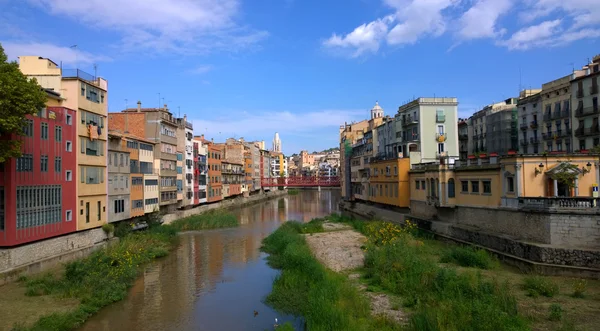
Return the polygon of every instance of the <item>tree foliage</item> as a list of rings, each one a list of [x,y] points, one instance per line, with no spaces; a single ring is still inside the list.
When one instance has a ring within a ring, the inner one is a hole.
[[[11,138],[11,134],[22,134],[26,115],[33,114],[45,106],[46,95],[35,79],[29,79],[20,72],[17,62],[8,62],[7,57],[1,45],[0,46],[0,163],[4,163],[7,159],[21,156],[20,141]]]

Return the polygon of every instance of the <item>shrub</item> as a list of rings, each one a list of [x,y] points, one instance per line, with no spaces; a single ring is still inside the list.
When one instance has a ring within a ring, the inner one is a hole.
[[[125,237],[131,233],[133,228],[133,223],[130,221],[120,221],[122,222],[118,222],[115,228],[114,233],[115,236],[120,238],[124,238]]]
[[[300,191],[299,189],[288,189],[288,195],[297,195],[301,192]]]
[[[239,223],[235,215],[227,211],[220,209],[216,210],[212,210],[205,213],[195,215],[174,221],[171,225],[174,228],[179,231],[189,231],[210,229],[234,227],[239,226]]]
[[[584,298],[587,285],[587,281],[585,279],[581,279],[576,281],[573,285],[573,290],[572,297],[577,298]]]
[[[559,288],[557,284],[548,279],[538,276],[525,277],[523,286],[529,296],[536,297],[540,296],[548,297],[552,297],[559,293]]]
[[[561,305],[559,304],[554,303],[550,305],[549,310],[549,320],[554,321],[559,321],[562,319],[562,315],[563,311]]]
[[[466,267],[473,267],[483,269],[493,269],[499,266],[497,259],[489,254],[485,250],[479,249],[475,249],[471,247],[453,247],[444,253],[439,262],[446,263],[454,263]]]
[[[103,231],[108,235],[112,233],[114,233],[115,229],[114,225],[109,223],[105,223],[107,224],[103,224],[102,227]]]

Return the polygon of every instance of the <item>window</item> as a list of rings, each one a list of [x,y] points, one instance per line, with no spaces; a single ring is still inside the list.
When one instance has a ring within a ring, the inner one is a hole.
[[[146,179],[144,183],[145,186],[157,186],[158,184],[158,180],[156,179]]]
[[[474,193],[479,193],[479,181],[471,181],[471,192]]]
[[[57,142],[61,142],[62,140],[62,127],[60,126],[55,126],[55,141]]]
[[[48,156],[46,155],[41,155],[40,160],[40,171],[43,172],[48,172]]]
[[[86,166],[88,167],[82,166],[81,169],[81,179],[82,183],[93,184],[97,184],[104,183],[104,168],[98,167]]]
[[[25,119],[25,124],[23,128],[23,135],[29,137],[33,137],[34,135],[34,127],[33,120],[29,119]]]
[[[33,172],[33,155],[31,154],[23,154],[18,158],[16,162],[16,168],[17,172]]]
[[[148,199],[145,199],[145,203],[146,205],[150,205],[157,204],[158,202],[158,198],[152,198]]]
[[[68,152],[72,152],[72,142],[70,141],[66,141],[66,151]]]
[[[418,179],[415,184],[416,184],[416,190],[419,190],[420,188],[420,182]]]
[[[143,178],[141,177],[132,177],[131,183],[132,181],[132,186],[136,186],[144,184],[143,183]]]
[[[101,201],[97,201],[97,213],[98,221],[101,221]]]
[[[118,200],[115,200],[114,203],[114,214],[123,213],[125,209],[124,206],[124,200],[122,199]]]
[[[70,181],[68,182],[72,181],[72,171],[68,170],[65,173],[66,181]]]
[[[122,167],[124,163],[124,158],[123,154],[120,154],[119,157],[119,166]]]
[[[100,128],[104,128],[104,118],[100,115],[84,111],[80,111],[81,123],[83,124],[96,126]]]
[[[464,193],[468,193],[468,181],[464,180],[466,181],[461,181],[461,192]]]
[[[491,194],[491,181],[482,181],[483,185],[483,193],[486,194]]]
[[[438,125],[437,128],[438,134],[443,135],[444,133],[444,126],[442,125]]]
[[[68,125],[72,125],[72,115],[68,114],[66,116],[66,124]]]
[[[61,157],[55,157],[54,163],[54,167],[55,171],[56,172],[60,173],[62,171],[61,166],[62,168],[62,161]]]
[[[59,185],[40,185],[36,186],[17,186],[16,193],[16,225],[17,229],[22,229],[36,227],[48,224],[54,224],[62,222],[62,187]]]
[[[586,148],[585,139],[583,139],[579,141],[580,149],[581,150],[585,150]]]
[[[394,175],[398,175],[398,171],[397,166],[394,166]]]
[[[72,210],[67,210],[65,214],[65,218],[67,222],[70,221],[72,221]]]
[[[142,200],[133,200],[132,203],[132,209],[140,209],[144,207],[144,201]]]
[[[41,139],[43,140],[47,140],[48,138],[48,123],[42,122],[41,125]]]
[[[424,190],[426,189],[426,184],[425,180],[422,180],[421,183],[421,189]]]
[[[100,156],[104,155],[104,141],[98,140],[93,140],[95,141],[90,140],[87,138],[81,137],[80,139],[81,149],[81,153],[83,154],[95,156]]]
[[[444,143],[438,143],[438,153],[440,153],[440,154],[444,152]]]
[[[454,198],[455,196],[455,182],[452,178],[448,180],[448,197],[450,198]]]

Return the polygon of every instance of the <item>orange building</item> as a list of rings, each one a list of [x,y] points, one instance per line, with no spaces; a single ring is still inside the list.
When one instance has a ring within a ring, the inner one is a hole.
[[[370,163],[369,167],[370,175],[368,187],[366,194],[369,201],[405,208],[410,207],[410,182],[409,178],[410,162],[410,158],[385,158],[376,158]]]
[[[222,166],[222,153],[221,149],[212,142],[203,139],[203,143],[207,145],[208,148],[207,153],[208,173],[208,177],[207,196],[208,194],[207,202],[216,202],[222,200],[222,174],[221,170]]]

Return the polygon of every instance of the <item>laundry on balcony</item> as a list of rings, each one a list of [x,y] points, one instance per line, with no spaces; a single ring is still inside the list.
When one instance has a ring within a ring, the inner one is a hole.
[[[88,124],[88,133],[89,139],[93,141],[97,139],[98,139],[99,135],[98,136],[99,129],[100,128],[96,126],[91,124]]]

